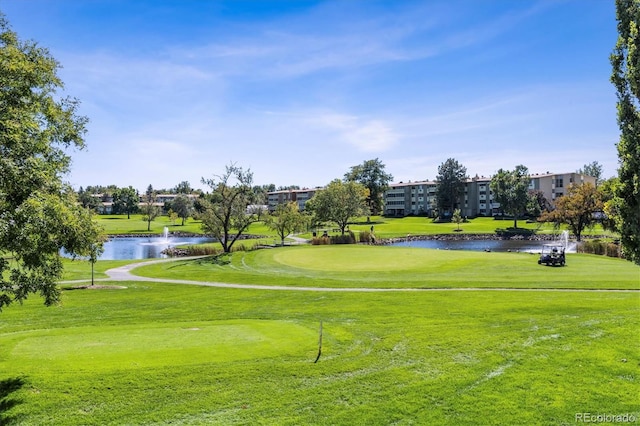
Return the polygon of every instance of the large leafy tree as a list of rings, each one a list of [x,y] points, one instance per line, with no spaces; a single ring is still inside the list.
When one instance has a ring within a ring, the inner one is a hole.
[[[346,182],[336,179],[330,183],[327,187],[317,192],[305,205],[305,210],[312,212],[317,220],[322,222],[327,221],[336,223],[344,236],[346,227],[351,219],[368,213],[367,203],[366,202],[368,191],[362,184],[352,181]]]
[[[549,211],[553,208],[551,204],[546,198],[543,191],[537,190],[528,190],[528,200],[526,208],[526,212],[528,216],[536,218],[540,216],[544,212]]]
[[[204,231],[212,235],[219,240],[225,253],[230,252],[232,247],[250,225],[258,220],[258,215],[246,211],[248,206],[254,204],[255,194],[252,189],[253,175],[251,171],[232,164],[227,166],[223,175],[208,179],[202,178],[202,183],[210,187],[212,192],[206,196],[202,203],[203,211],[200,215]]]
[[[129,220],[130,218],[130,214],[135,212],[138,208],[138,205],[140,201],[137,191],[131,186],[125,187],[116,189],[113,193],[113,199],[115,210],[122,213],[126,213]]]
[[[622,219],[620,215],[620,210],[622,206],[622,199],[616,195],[618,190],[619,182],[619,178],[617,176],[604,180],[598,187],[598,191],[600,192],[603,203],[604,216],[602,219],[602,224],[604,229],[619,233],[622,226]]]
[[[350,171],[344,175],[344,181],[354,181],[363,185],[369,192],[366,201],[371,214],[378,214],[382,211],[383,205],[383,195],[393,178],[391,174],[384,172],[385,166],[378,158],[370,160],[365,160],[362,164],[351,167]]]
[[[96,212],[98,211],[101,205],[101,201],[99,197],[92,193],[80,187],[78,193],[77,192],[78,199],[82,206]]]
[[[171,203],[171,209],[181,218],[182,222],[183,227],[186,219],[190,217],[193,213],[194,209],[193,202],[186,194],[180,193]]]
[[[268,216],[265,222],[268,227],[276,232],[281,239],[282,246],[284,243],[285,239],[289,234],[305,230],[309,222],[309,217],[300,211],[296,202],[291,202],[283,204],[279,204],[274,212],[271,216]]]
[[[73,255],[89,255],[100,232],[92,221],[91,212],[80,205],[74,191],[62,179],[69,169],[71,159],[64,151],[69,148],[83,149],[86,118],[77,114],[78,100],[61,97],[58,92],[64,85],[57,75],[59,65],[47,50],[32,42],[21,41],[11,29],[4,16],[0,13],[0,309],[14,302],[26,299],[30,293],[39,293],[47,306],[59,301],[59,290],[55,283],[62,275],[63,267],[60,253],[62,249]]]
[[[593,226],[597,220],[597,213],[601,213],[603,209],[602,193],[595,188],[591,183],[586,183],[579,185],[572,185],[568,190],[567,194],[555,200],[555,209],[549,212],[544,213],[540,216],[539,220],[543,222],[552,222],[558,227],[563,224],[567,224],[579,242],[580,241],[582,232],[587,228]]]
[[[617,90],[617,104],[618,122],[621,132],[619,141],[617,145],[619,160],[619,184],[616,190],[616,195],[622,200],[619,204],[621,241],[626,257],[635,263],[640,264],[640,110],[640,50],[640,35],[638,26],[640,22],[640,0],[616,0],[617,26],[619,36],[614,50],[610,58],[613,69],[611,80]]]
[[[528,189],[530,181],[528,168],[522,165],[518,165],[511,171],[500,169],[492,179],[490,185],[495,201],[500,203],[500,207],[505,213],[514,217],[514,228],[517,228],[517,222],[518,216],[522,215],[526,212],[530,199]]]
[[[454,210],[458,207],[460,198],[464,192],[465,181],[468,179],[466,168],[455,159],[449,158],[438,167],[438,174],[436,178],[437,185],[436,192],[436,199],[437,207],[441,216],[446,213],[452,214]]]

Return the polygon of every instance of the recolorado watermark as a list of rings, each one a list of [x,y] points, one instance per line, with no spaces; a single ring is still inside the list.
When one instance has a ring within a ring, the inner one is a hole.
[[[581,413],[575,413],[575,423],[593,423],[595,424],[600,423],[637,423],[638,418],[635,414],[629,413],[612,414],[604,413],[592,413],[585,412]]]

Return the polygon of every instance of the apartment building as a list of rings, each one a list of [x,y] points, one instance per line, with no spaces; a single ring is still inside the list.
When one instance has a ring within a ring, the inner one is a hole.
[[[389,185],[389,189],[383,194],[384,202],[384,214],[388,216],[402,216],[423,214],[432,215],[436,207],[435,193],[437,184],[432,181],[417,181],[404,183],[402,182]]]
[[[491,178],[477,175],[475,177],[468,179],[465,183],[463,198],[460,205],[461,212],[462,216],[472,217],[479,216],[491,216],[498,213],[500,205],[493,200],[493,194],[490,188]]]
[[[285,204],[291,202],[296,202],[300,211],[304,210],[306,202],[313,197],[320,188],[313,188],[315,189],[284,190],[274,191],[267,194],[268,197],[267,204],[269,212],[275,211],[276,207],[281,204]]]
[[[113,211],[114,201],[112,196],[107,194],[91,194],[91,196],[101,200],[97,207],[97,212],[100,214],[111,214]],[[178,195],[185,195],[193,202],[200,196],[197,194],[157,194],[154,204],[155,206],[164,208],[165,203],[173,201]],[[142,207],[147,204],[143,201],[145,195],[141,195],[138,207]]]
[[[436,199],[435,195],[437,183],[433,181],[415,181],[417,182],[399,183],[391,184],[384,195],[384,214],[390,216],[425,215],[433,217],[437,216],[436,207]],[[459,202],[459,207],[462,215],[470,217],[497,215],[500,211],[500,204],[495,202],[490,186],[491,178],[477,175],[465,182],[464,192]],[[564,195],[572,184],[590,183],[595,185],[595,178],[577,173],[547,173],[530,175],[529,190],[540,190],[552,205],[554,200]]]
[[[540,190],[551,203],[553,203],[555,199],[564,195],[567,193],[569,187],[574,184],[579,184],[590,183],[595,186],[597,178],[577,173],[567,173],[555,174],[546,172],[548,173],[531,175],[531,179],[530,190]]]
[[[384,206],[384,214],[388,216],[426,215],[432,217],[437,216],[436,205],[436,195],[437,181],[426,181],[402,182],[390,184],[388,190],[383,194]],[[491,177],[477,176],[465,180],[464,193],[459,201],[459,207],[463,216],[471,217],[482,216],[492,216],[500,213],[500,204],[495,202],[490,186]],[[547,173],[530,175],[529,190],[540,190],[549,202],[553,204],[554,200],[564,195],[572,184],[590,183],[595,185],[595,178],[577,173]],[[268,208],[270,212],[274,211],[278,205],[290,202],[297,202],[299,209],[303,212],[306,202],[314,196],[316,192],[323,188],[288,190],[268,192]]]

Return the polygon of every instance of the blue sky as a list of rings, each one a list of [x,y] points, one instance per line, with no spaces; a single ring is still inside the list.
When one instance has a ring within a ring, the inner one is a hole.
[[[3,0],[0,9],[22,39],[32,39],[48,49],[60,63],[66,94],[81,99],[81,113],[89,118],[86,150],[71,152],[74,162],[68,179],[74,186],[105,185],[169,188],[186,179],[199,188],[201,178],[221,174],[231,161],[254,172],[255,184],[322,186],[366,160],[379,157],[396,181],[435,179],[438,166],[451,156],[464,165],[470,175],[488,175],[523,164],[533,173],[573,171],[595,160],[604,166],[604,177],[614,176],[618,166],[615,145],[619,135],[609,60],[617,35],[613,0],[325,1]]]

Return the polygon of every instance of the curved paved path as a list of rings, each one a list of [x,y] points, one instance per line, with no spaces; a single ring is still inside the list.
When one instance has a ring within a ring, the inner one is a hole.
[[[302,291],[325,292],[412,292],[435,291],[521,291],[566,292],[640,292],[640,289],[599,289],[545,288],[476,288],[472,287],[420,288],[356,288],[342,287],[338,288],[324,287],[300,287],[227,283],[198,281],[145,277],[132,274],[132,270],[141,266],[158,263],[201,258],[207,256],[198,256],[194,257],[186,257],[145,261],[126,265],[105,271],[108,277],[93,280],[98,282],[111,281],[141,281],[193,285],[226,288],[277,291]],[[64,281],[61,283],[74,283],[87,282],[91,280],[77,280],[73,281]]]

